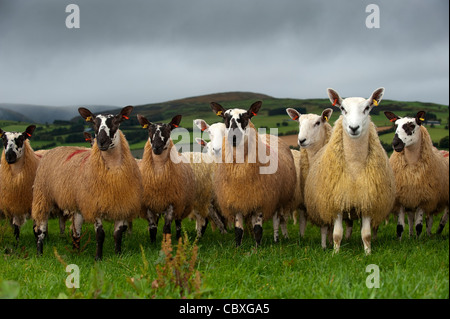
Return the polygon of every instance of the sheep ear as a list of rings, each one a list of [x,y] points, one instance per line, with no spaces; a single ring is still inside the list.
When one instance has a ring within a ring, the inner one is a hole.
[[[198,119],[194,120],[195,125],[200,129],[202,130],[200,131],[208,131],[208,130],[210,126],[202,119]]]
[[[82,107],[81,106],[78,110],[80,115],[88,122],[94,123],[94,120],[95,116],[91,111],[86,108]]]
[[[175,116],[174,116],[169,124],[171,128],[172,131],[173,129],[178,127],[181,121],[182,117],[181,115],[177,115]]]
[[[92,135],[90,133],[86,132],[83,133],[83,134],[86,141],[87,142],[91,143],[92,141]]]
[[[384,112],[385,116],[390,120],[388,121],[395,123],[393,122],[397,121],[400,117],[396,115],[393,112],[387,111]]]
[[[36,127],[35,125],[31,125],[26,128],[25,132],[22,133],[23,137],[26,139],[30,138],[32,135]]]
[[[328,96],[333,106],[339,107],[342,105],[342,101],[343,101],[338,92],[331,88],[328,88],[327,91]]]
[[[295,121],[299,122],[299,118],[301,114],[296,110],[292,108],[287,108],[286,111],[290,118]]]
[[[224,114],[226,110],[219,104],[215,102],[211,102],[210,104],[211,108],[216,115],[221,117],[224,118]]]
[[[322,123],[323,122],[328,122],[330,119],[333,112],[334,111],[330,108],[325,109],[322,113],[321,116]]]
[[[137,118],[140,124],[144,129],[148,129],[151,124],[151,123],[148,119],[143,116],[139,114],[138,113]]]
[[[419,111],[416,116],[416,122],[418,125],[422,125],[422,124],[425,120],[425,111]]]
[[[382,99],[384,94],[385,89],[382,87],[380,88],[379,88],[374,91],[369,99],[369,104],[371,107],[376,106],[378,106]]]
[[[247,112],[247,116],[248,114],[249,118],[252,118],[254,116],[256,116],[260,109],[262,105],[262,101],[257,101],[252,104]]]
[[[204,147],[207,145],[207,142],[204,140],[200,138],[196,137],[195,139],[197,143]]]
[[[125,107],[120,111],[120,113],[116,115],[116,119],[120,122],[123,122],[121,121],[129,119],[131,113],[133,109],[133,106],[130,105]]]
[[[5,132],[0,128],[0,138],[3,136]]]

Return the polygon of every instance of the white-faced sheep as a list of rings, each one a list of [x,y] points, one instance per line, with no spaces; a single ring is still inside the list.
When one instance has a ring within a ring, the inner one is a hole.
[[[366,255],[371,253],[371,227],[376,228],[392,210],[395,198],[395,180],[387,155],[380,142],[375,126],[371,121],[369,114],[372,108],[380,103],[384,93],[384,88],[378,88],[368,99],[355,97],[342,99],[336,91],[328,88],[328,95],[333,105],[339,107],[342,113],[341,117],[335,122],[330,141],[317,154],[313,163],[311,164],[305,187],[305,202],[309,217],[317,216],[326,223],[334,225],[333,233],[334,253],[338,253],[343,234],[343,219],[362,219],[361,235]]]
[[[440,212],[445,208],[446,212],[443,221],[445,221],[449,203],[449,158],[444,156],[440,151],[433,147],[431,138],[427,130],[422,124],[425,117],[425,111],[419,111],[415,118],[409,117],[400,117],[391,112],[384,112],[387,118],[395,124],[396,129],[392,144],[394,151],[390,158],[390,163],[395,174],[396,188],[396,209],[398,213],[397,236],[401,239],[405,224],[405,211],[408,211],[410,236],[413,232],[414,218],[417,238],[421,233],[422,229],[423,217],[427,216],[427,233],[431,236],[431,230],[433,215]],[[440,228],[446,225],[441,223]]]
[[[74,215],[73,236],[75,241],[80,239],[82,220],[94,223],[97,244],[95,259],[102,259],[105,234],[102,224],[103,219],[115,221],[114,229],[115,251],[118,255],[121,251],[122,236],[127,227],[127,221],[139,215],[141,211],[142,189],[141,175],[137,164],[130,151],[128,143],[119,127],[123,119],[128,119],[133,107],[127,105],[117,115],[105,114],[95,115],[85,108],[79,108],[80,115],[88,122],[93,124],[96,136],[95,142],[91,148],[73,147],[58,147],[51,150],[42,158],[36,174],[33,194],[32,217],[36,223],[37,246],[38,254],[43,254],[43,241],[49,213],[52,207],[79,213]]]
[[[157,219],[159,215],[164,214],[164,220],[163,235],[171,234],[171,222],[175,219],[177,239],[181,236],[181,221],[189,215],[193,209],[194,201],[195,177],[192,169],[189,163],[183,161],[182,156],[176,149],[170,136],[173,129],[179,126],[181,119],[181,115],[174,116],[169,124],[161,123],[152,123],[143,116],[139,115],[137,117],[143,128],[148,129],[149,138],[145,145],[143,157],[140,163],[140,169],[143,181],[143,202],[145,209],[143,218],[147,218],[149,225],[150,242],[155,242],[157,231]]]
[[[10,219],[14,230],[14,234],[17,241],[19,240],[20,232],[20,228],[31,213],[32,197],[32,188],[40,158],[36,156],[30,145],[29,140],[35,129],[35,125],[29,125],[23,133],[13,132],[6,132],[0,129],[0,136],[3,142],[4,150],[1,157],[0,174],[0,209],[8,219]]]
[[[307,217],[304,195],[305,184],[310,166],[319,150],[328,143],[331,135],[332,127],[328,122],[333,112],[331,108],[325,109],[321,115],[311,114],[301,114],[293,108],[287,108],[286,111],[291,118],[299,123],[298,143],[300,147],[300,151],[294,157],[299,171],[296,189],[297,202],[300,212],[299,224],[300,232],[300,236],[303,237],[305,230]],[[326,249],[326,236],[330,225],[324,224],[322,220],[311,220],[314,224],[321,227],[322,247]]]
[[[251,217],[254,237],[257,245],[261,245],[262,233],[262,225],[263,221],[273,217],[277,211],[285,210],[290,212],[292,207],[292,199],[296,181],[296,174],[294,161],[289,147],[275,136],[268,135],[260,136],[251,121],[252,117],[257,114],[263,102],[258,101],[252,104],[248,110],[236,109],[225,110],[220,104],[212,102],[211,106],[216,115],[224,117],[226,129],[222,145],[222,162],[217,165],[213,184],[218,204],[223,215],[235,221],[235,238],[237,247],[241,244],[243,235],[243,221],[246,216]]]

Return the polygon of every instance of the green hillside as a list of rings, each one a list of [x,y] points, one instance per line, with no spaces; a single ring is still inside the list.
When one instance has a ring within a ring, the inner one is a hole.
[[[246,109],[254,102],[258,100],[264,101],[260,113],[251,120],[256,127],[277,128],[280,135],[298,134],[298,125],[288,117],[285,111],[286,107],[292,107],[303,113],[313,113],[320,114],[322,110],[332,106],[327,98],[317,99],[302,99],[276,98],[262,94],[247,92],[227,92],[188,98],[159,103],[136,106],[129,121],[125,121],[121,127],[127,137],[132,149],[142,149],[147,138],[147,132],[141,128],[136,118],[137,113],[147,117],[151,122],[169,122],[172,117],[178,114],[183,115],[181,126],[192,130],[193,120],[201,118],[211,124],[222,120],[211,111],[209,103],[213,101],[221,104],[226,108],[241,108]],[[371,113],[372,119],[378,127],[392,126],[382,112],[387,110],[395,112],[398,116],[414,115],[420,110],[426,111],[428,119],[440,120],[441,124],[434,127],[428,127],[433,140],[437,145],[443,137],[448,136],[448,106],[434,103],[396,101],[392,100],[383,100],[378,107],[374,108]],[[81,145],[88,146],[83,137],[83,128],[90,127],[80,116],[70,121],[56,121],[52,124],[38,124],[31,142],[33,149],[46,149],[64,145]],[[23,131],[30,124],[25,122],[8,121],[0,119],[0,128],[6,131]],[[393,137],[393,133],[380,136],[381,140],[389,145]],[[330,120],[331,124],[339,117],[340,111],[334,107],[334,113]]]

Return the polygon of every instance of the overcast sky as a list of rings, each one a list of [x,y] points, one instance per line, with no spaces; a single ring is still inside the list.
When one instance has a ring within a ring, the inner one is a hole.
[[[373,90],[381,86],[386,88],[385,98],[449,104],[449,0],[412,1],[314,0],[309,1],[291,0],[184,0],[136,1],[78,0],[60,1],[0,0],[0,103],[24,103],[50,105],[74,105],[103,104],[119,106],[160,102],[185,97],[228,91],[250,91],[279,97],[300,98],[325,98],[328,86],[334,88],[343,96],[369,96]],[[80,29],[66,29],[66,6],[71,3],[79,4],[80,11]],[[380,6],[380,29],[366,28],[366,6],[372,3]]]

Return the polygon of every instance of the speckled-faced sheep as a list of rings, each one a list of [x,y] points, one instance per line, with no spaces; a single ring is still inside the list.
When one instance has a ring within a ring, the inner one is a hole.
[[[328,143],[331,135],[332,128],[328,121],[330,120],[333,110],[330,108],[325,109],[321,115],[311,114],[301,114],[293,108],[287,108],[286,111],[291,118],[299,123],[298,145],[301,147],[296,159],[299,170],[296,191],[298,198],[298,205],[300,212],[299,224],[300,232],[300,236],[303,237],[306,225],[307,215],[305,204],[304,193],[306,179],[308,175],[309,168],[319,150]],[[321,227],[322,247],[326,249],[326,239],[328,230],[331,225],[324,224],[322,220],[310,220],[316,225]]]
[[[195,184],[195,179],[193,171],[190,165],[174,146],[173,142],[170,136],[173,129],[179,126],[181,119],[181,115],[174,116],[170,123],[152,123],[143,116],[139,115],[137,117],[143,128],[148,129],[149,138],[145,145],[143,157],[140,166],[143,182],[143,202],[145,209],[143,218],[147,218],[149,225],[150,242],[155,242],[157,231],[157,219],[159,215],[164,214],[164,221],[163,234],[171,234],[171,222],[175,219],[177,239],[181,236],[181,221],[190,214],[194,206]]]
[[[395,197],[395,184],[394,175],[390,166],[388,157],[381,144],[375,126],[371,121],[369,114],[372,108],[380,103],[384,93],[384,88],[378,88],[368,99],[355,97],[342,99],[336,91],[328,88],[328,95],[333,105],[339,107],[342,113],[339,119],[335,122],[332,134],[329,141],[317,154],[310,168],[305,187],[305,202],[308,215],[312,217],[316,216],[328,224],[334,224],[333,234],[334,252],[338,253],[343,234],[343,219],[362,219],[361,235],[366,255],[371,253],[371,227],[376,229],[392,210]]]
[[[14,230],[14,234],[17,241],[19,240],[20,232],[20,228],[26,220],[31,214],[32,194],[32,189],[39,161],[39,157],[35,155],[28,140],[32,135],[35,129],[35,125],[29,125],[23,133],[13,132],[6,132],[0,129],[0,136],[2,140],[4,149],[1,159],[0,172],[0,209],[8,219],[10,219]]]
[[[252,117],[257,114],[263,102],[258,101],[252,104],[248,110],[236,109],[225,110],[222,106],[214,102],[210,103],[215,114],[224,118],[226,129],[222,145],[222,162],[217,167],[214,178],[214,189],[219,207],[224,216],[235,221],[235,237],[237,247],[241,244],[243,233],[243,222],[245,217],[249,216],[252,222],[253,232],[257,245],[260,245],[262,237],[262,225],[263,221],[273,217],[277,211],[285,211],[290,212],[292,208],[292,199],[296,181],[296,174],[294,161],[289,147],[275,136],[268,135],[260,136],[251,122]]]
[[[36,229],[38,254],[43,254],[43,242],[49,211],[54,207],[72,212],[81,212],[74,215],[73,234],[74,240],[79,241],[83,220],[94,223],[97,244],[96,255],[97,260],[102,259],[105,234],[102,224],[103,219],[114,221],[115,253],[121,253],[122,234],[127,228],[127,221],[139,215],[141,211],[142,188],[141,175],[137,164],[130,151],[128,143],[125,137],[119,129],[121,122],[129,117],[133,107],[127,105],[117,115],[105,114],[95,115],[85,108],[79,108],[80,115],[88,122],[93,124],[96,138],[92,148],[74,147],[58,147],[51,150],[43,157],[37,170],[33,193],[32,217],[35,221]]]
[[[422,229],[423,217],[427,217],[427,233],[431,236],[431,230],[433,215],[440,212],[444,209],[448,212],[449,198],[449,158],[444,156],[440,151],[433,147],[431,138],[427,130],[422,124],[425,117],[425,111],[419,111],[415,118],[407,117],[402,118],[391,112],[384,112],[386,117],[397,126],[392,144],[394,151],[390,158],[390,163],[395,174],[396,188],[396,209],[398,213],[397,236],[401,239],[405,224],[405,211],[408,211],[410,234],[412,235],[414,219],[417,238],[421,233]]]

